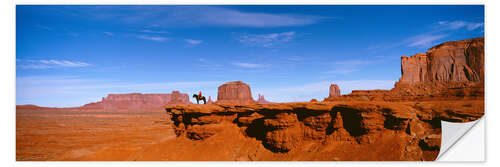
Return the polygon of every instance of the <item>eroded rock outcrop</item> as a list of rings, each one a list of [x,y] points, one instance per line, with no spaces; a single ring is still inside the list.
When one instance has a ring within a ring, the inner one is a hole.
[[[173,91],[169,94],[143,94],[139,93],[121,94],[110,94],[106,97],[102,97],[102,101],[93,103],[86,104],[80,108],[84,109],[109,110],[127,110],[148,109],[159,108],[168,105],[186,104],[190,104],[189,100],[189,96],[178,91]]]
[[[232,82],[228,82],[218,87],[218,94],[216,103],[219,104],[252,104],[257,103],[253,100],[252,96],[250,86],[246,84],[241,81],[234,81]]]
[[[420,53],[409,57],[405,56],[401,57],[401,69],[402,75],[398,84],[424,84],[439,83],[462,82],[484,82],[484,38],[474,38],[465,40],[448,42],[435,46],[430,49],[424,54]]]
[[[211,146],[217,148],[225,148],[213,152],[225,157],[230,152],[252,160],[281,160],[289,157],[307,160],[434,160],[439,153],[441,140],[441,121],[458,122],[467,122],[479,119],[484,115],[484,38],[476,38],[468,40],[449,42],[433,47],[426,53],[402,58],[402,77],[391,90],[355,90],[349,94],[341,96],[337,85],[331,84],[329,97],[323,102],[318,102],[315,98],[311,102],[259,104],[253,103],[249,86],[241,82],[219,87],[218,104],[206,105],[182,105],[166,107],[166,112],[170,114],[174,131],[178,137],[176,142],[194,142],[202,140],[204,144],[217,143]],[[233,145],[238,149],[243,148],[240,152],[234,150]],[[202,147],[193,147],[194,151]],[[228,147],[227,142],[233,144]]]
[[[264,95],[258,94],[258,98],[257,103],[260,104],[269,104],[272,102],[270,102],[266,100],[265,101]]]
[[[401,71],[402,75],[398,82],[396,82],[394,88],[390,90],[354,90],[352,93],[338,97],[329,97],[325,99],[326,101],[345,100],[378,101],[397,101],[420,100],[448,100],[471,99],[484,99],[484,37],[465,40],[446,42],[431,48],[425,53],[419,53],[409,57],[405,56],[401,57]]]
[[[214,103],[211,97],[212,96],[209,96],[207,102],[207,104],[213,104]]]
[[[409,57],[405,56],[401,57],[401,69],[402,75],[400,79],[395,85],[393,92],[393,96],[402,96],[439,97],[450,98],[448,97],[484,98],[484,37],[476,38],[458,41],[446,42],[433,47],[426,52],[414,55]]]
[[[170,114],[175,133],[181,138],[185,138],[193,140],[207,140],[224,131],[231,131],[233,126],[239,128],[242,136],[262,141],[262,145],[267,149],[276,153],[285,153],[295,150],[301,150],[304,143],[324,143],[350,145],[354,148],[367,147],[375,149],[389,147],[394,150],[389,153],[396,160],[433,160],[439,152],[439,147],[441,131],[440,120],[459,122],[464,122],[480,118],[484,109],[483,102],[475,100],[462,107],[455,107],[464,102],[421,102],[417,103],[405,102],[364,102],[360,101],[348,102],[285,103],[238,105],[224,105],[220,104],[206,105],[179,105],[166,108],[167,113]],[[358,158],[363,159],[362,154]]]
[[[329,90],[329,98],[335,97],[339,97],[340,95],[340,90],[338,85],[336,84],[331,84]]]

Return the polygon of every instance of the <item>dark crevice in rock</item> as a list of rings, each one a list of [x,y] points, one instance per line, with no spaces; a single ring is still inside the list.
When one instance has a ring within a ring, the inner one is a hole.
[[[367,129],[362,128],[362,122],[361,111],[349,108],[343,107],[335,107],[331,110],[336,111],[340,113],[343,120],[343,127],[348,131],[351,136],[357,137],[363,135],[367,133]]]

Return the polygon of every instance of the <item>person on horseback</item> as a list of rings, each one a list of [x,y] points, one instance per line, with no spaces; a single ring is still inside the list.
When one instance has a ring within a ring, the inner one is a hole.
[[[193,96],[192,97],[196,99],[198,105],[199,103],[199,101],[202,100],[204,105],[205,103],[206,105],[206,99],[203,95],[202,97],[202,93],[200,90],[199,94],[193,94]]]

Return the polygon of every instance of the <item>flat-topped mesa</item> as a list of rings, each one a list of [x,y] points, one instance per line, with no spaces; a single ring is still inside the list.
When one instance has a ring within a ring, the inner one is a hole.
[[[178,91],[172,91],[172,93],[170,95],[170,101],[169,101],[165,104],[170,105],[187,104],[188,104],[192,103],[189,100],[189,95],[187,94],[181,93]]]
[[[340,96],[340,90],[338,85],[336,84],[331,84],[329,90],[329,98],[338,97]]]
[[[401,71],[402,75],[397,85],[405,84],[409,85],[420,84],[436,84],[461,83],[465,83],[484,82],[484,37],[465,40],[446,42],[431,48],[425,53],[421,53],[408,57],[404,55],[401,59]]]
[[[257,103],[253,100],[251,92],[250,86],[246,84],[241,81],[234,81],[232,82],[228,82],[218,87],[218,94],[216,103],[219,104],[254,104]]]
[[[186,104],[190,104],[189,100],[189,96],[178,91],[172,91],[172,94],[143,94],[139,93],[119,94],[110,94],[106,97],[103,97],[101,102],[90,103],[83,106],[80,108],[87,109],[113,110],[129,110],[146,109],[159,108],[168,105]]]

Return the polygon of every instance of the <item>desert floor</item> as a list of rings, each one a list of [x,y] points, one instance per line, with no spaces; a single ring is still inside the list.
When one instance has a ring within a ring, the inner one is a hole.
[[[171,129],[169,124],[168,115],[160,110],[152,112],[112,112],[70,111],[48,111],[28,109],[18,109],[16,115],[16,160],[20,161],[71,160],[135,160],[142,157],[137,152],[160,142],[175,138],[175,135]]]

